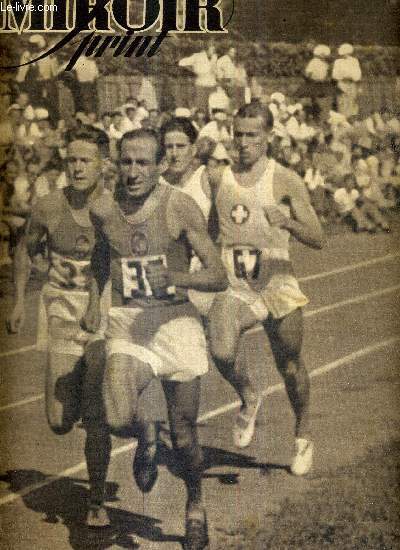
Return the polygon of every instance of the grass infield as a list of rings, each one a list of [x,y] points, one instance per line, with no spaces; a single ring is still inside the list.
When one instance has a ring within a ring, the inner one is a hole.
[[[295,501],[284,501],[274,515],[268,515],[253,525],[244,523],[228,533],[220,534],[216,549],[221,550],[291,550],[295,549],[316,550],[323,548],[340,549],[385,550],[400,549],[400,441],[394,441],[384,446],[373,449],[362,459],[355,463],[328,473],[322,477],[311,477],[309,481],[310,489]]]

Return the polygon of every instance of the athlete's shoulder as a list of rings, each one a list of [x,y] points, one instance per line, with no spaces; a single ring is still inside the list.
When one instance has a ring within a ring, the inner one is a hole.
[[[275,160],[274,159],[275,171],[274,176],[278,179],[283,179],[292,181],[297,182],[303,182],[302,178],[292,169],[283,165],[277,161]]]
[[[279,162],[275,161],[274,184],[279,186],[284,190],[286,194],[290,195],[294,195],[306,191],[306,185],[304,181],[299,174],[298,174],[293,170],[280,164]]]
[[[43,196],[38,198],[36,204],[40,206],[43,209],[48,209],[60,206],[62,203],[64,198],[64,194],[63,189],[56,189],[47,194]]]
[[[168,199],[168,209],[171,209],[178,213],[184,215],[193,211],[196,213],[201,210],[200,209],[195,200],[189,193],[184,190],[172,188],[169,195]]]
[[[110,191],[105,190],[102,194],[91,203],[90,208],[90,214],[101,220],[105,221],[111,217],[117,206],[117,203],[113,195]]]
[[[168,198],[166,214],[170,233],[176,238],[180,234],[187,231],[204,229],[206,226],[205,218],[200,208],[194,199],[190,195],[179,189],[175,189],[173,188]]]
[[[33,215],[40,217],[41,221],[45,222],[50,216],[52,219],[65,209],[64,202],[64,193],[62,189],[57,189],[48,193],[48,194],[38,198],[34,206],[32,211]]]

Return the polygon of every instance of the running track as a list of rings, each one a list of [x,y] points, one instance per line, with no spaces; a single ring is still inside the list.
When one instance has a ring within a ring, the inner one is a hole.
[[[109,473],[108,495],[113,527],[103,534],[90,533],[81,525],[87,493],[86,472],[82,454],[83,432],[78,428],[66,437],[55,437],[47,428],[43,412],[42,371],[39,354],[34,349],[35,320],[37,292],[29,294],[28,316],[25,334],[10,337],[0,327],[0,426],[2,430],[0,469],[0,518],[2,534],[0,548],[18,550],[132,548],[178,550],[183,532],[184,503],[182,482],[174,477],[168,448],[162,454],[159,481],[151,494],[144,499],[133,484],[131,474],[132,440],[113,440],[113,458]],[[319,253],[297,245],[293,251],[295,266],[310,302],[305,311],[305,358],[312,377],[312,422],[317,451],[313,476],[317,477],[337,466],[348,463],[363,455],[369,447],[381,444],[397,436],[399,427],[396,399],[399,386],[396,374],[399,346],[400,253],[396,249],[400,231],[396,229],[391,235],[356,235],[344,233],[330,237],[326,248]],[[295,479],[286,472],[291,453],[293,420],[281,382],[275,371],[268,346],[261,331],[257,328],[245,337],[239,359],[245,361],[266,396],[255,441],[248,449],[238,453],[231,443],[232,412],[238,407],[234,395],[213,369],[204,381],[200,423],[200,433],[209,466],[205,475],[204,486],[213,547],[223,534],[244,519],[258,522],[265,513],[276,513],[285,498],[300,499],[307,486],[307,479]],[[7,295],[2,301],[2,309],[9,310],[11,299]]]

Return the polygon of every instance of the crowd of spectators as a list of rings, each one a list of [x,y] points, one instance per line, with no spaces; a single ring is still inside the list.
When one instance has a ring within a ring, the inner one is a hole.
[[[180,59],[176,64],[193,74],[196,92],[191,108],[176,106],[161,111],[155,90],[150,81],[144,78],[140,96],[125,98],[124,102],[111,112],[99,112],[96,96],[99,71],[94,59],[84,59],[76,65],[74,74],[66,79],[61,61],[57,59],[19,69],[12,84],[0,83],[1,118],[0,123],[0,146],[1,170],[0,205],[2,213],[0,228],[1,249],[0,256],[2,264],[11,262],[13,251],[22,233],[32,205],[38,198],[67,184],[64,169],[66,133],[81,125],[91,125],[105,131],[110,139],[111,155],[105,166],[103,175],[106,186],[113,190],[116,177],[116,144],[125,132],[142,127],[157,129],[171,116],[189,117],[200,134],[198,139],[223,143],[234,161],[232,120],[236,109],[244,102],[267,102],[274,118],[274,126],[269,138],[269,154],[294,170],[303,177],[318,215],[324,224],[347,223],[356,231],[390,230],[388,212],[398,206],[400,193],[400,121],[396,113],[383,109],[366,117],[360,116],[357,106],[357,90],[362,77],[361,68],[350,44],[342,45],[333,63],[331,49],[324,45],[316,46],[304,67],[304,83],[293,97],[285,95],[285,90],[267,96],[257,78],[248,76],[245,63],[239,61],[236,48],[230,47],[218,55],[215,45],[211,41],[206,48]],[[75,115],[67,120],[60,119],[56,81],[60,78],[70,87],[75,106]],[[29,40],[35,51],[22,52],[23,59],[39,54],[46,46],[41,35],[32,35]]]

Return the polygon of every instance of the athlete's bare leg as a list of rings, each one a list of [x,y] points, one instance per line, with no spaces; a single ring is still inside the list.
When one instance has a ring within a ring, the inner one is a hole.
[[[80,418],[81,408],[82,360],[75,355],[69,355],[50,351],[48,355],[45,378],[45,403],[47,420],[52,431],[58,435],[62,435],[68,433],[72,428],[75,422]]]
[[[297,309],[282,319],[276,320],[270,317],[264,323],[264,328],[269,338],[273,355],[275,359],[277,367],[284,380],[288,396],[296,419],[295,430],[295,434],[297,438],[308,438],[309,432],[310,381],[309,376],[304,364],[301,354],[303,335],[303,317],[301,309]]]
[[[102,527],[109,525],[109,518],[103,506],[105,491],[105,485],[111,450],[111,439],[108,426],[106,425],[101,393],[102,378],[104,370],[104,361],[103,342],[99,341],[85,353],[85,359],[76,356],[52,352],[48,354],[45,389],[46,395],[46,412],[49,424],[54,433],[62,435],[70,431],[77,420],[82,416],[86,432],[85,453],[89,477],[90,493],[90,501],[87,521],[89,526]]]
[[[107,358],[106,366],[106,370],[104,378],[103,391],[107,422],[112,431],[118,435],[125,430],[129,430],[136,419],[138,408],[138,401],[141,394],[155,376],[151,367],[138,359],[131,356],[118,353],[114,354]]]
[[[223,295],[215,297],[209,316],[209,332],[211,353],[217,368],[222,375],[233,387],[242,401],[245,414],[247,408],[253,408],[257,400],[257,391],[253,386],[243,364],[239,366],[236,360],[241,333],[245,330],[256,324],[257,320],[251,310],[247,305],[232,297]]]
[[[68,353],[70,344],[77,332],[77,322],[66,322],[57,317],[53,316],[48,319],[48,330],[49,350],[47,356],[45,376],[45,400],[46,414],[49,425],[53,432],[59,435],[67,434],[81,415],[82,381],[84,370],[84,361],[80,353]]]
[[[164,381],[163,385],[167,403],[172,443],[181,469],[181,476],[185,484],[187,492],[186,515],[186,536],[190,538],[190,532],[193,528],[199,531],[201,536],[207,537],[207,530],[205,514],[202,504],[202,491],[203,455],[199,443],[196,423],[198,414],[200,398],[200,377],[192,381],[181,383]]]
[[[102,393],[102,389],[105,367],[105,351],[104,340],[96,340],[85,347],[85,372],[83,380],[82,405],[82,416],[86,432],[85,453],[89,477],[90,491],[90,506],[102,506],[104,501],[107,472],[110,460],[111,444],[111,436],[106,421]]]

